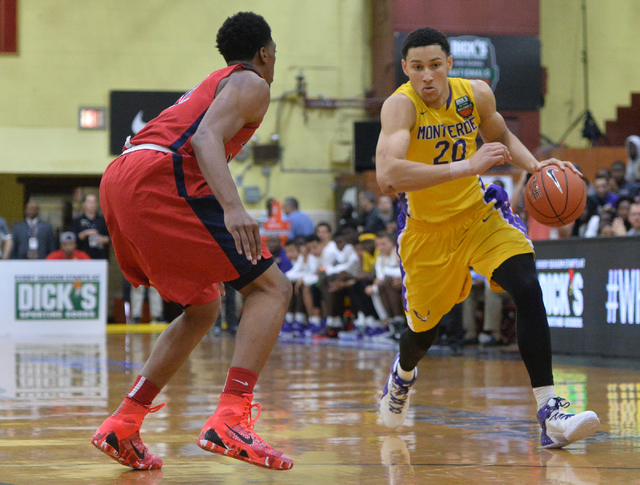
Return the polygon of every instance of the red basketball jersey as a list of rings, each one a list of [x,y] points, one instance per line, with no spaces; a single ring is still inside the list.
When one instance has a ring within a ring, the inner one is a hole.
[[[196,157],[190,142],[192,136],[196,131],[206,112],[213,101],[219,82],[236,71],[250,68],[241,64],[236,64],[213,72],[197,86],[183,95],[174,105],[166,109],[153,119],[130,140],[133,145],[139,145],[149,143],[169,148],[175,152],[188,157]],[[243,145],[248,141],[259,126],[261,122],[245,124],[225,145],[225,150],[228,163],[241,150]]]

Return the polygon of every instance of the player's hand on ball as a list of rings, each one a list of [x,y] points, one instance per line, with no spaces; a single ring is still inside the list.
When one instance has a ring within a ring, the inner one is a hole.
[[[260,237],[259,226],[256,220],[248,214],[242,206],[225,210],[224,221],[228,231],[230,232],[234,239],[237,250],[239,254],[245,254],[246,258],[256,265],[261,256],[262,243]]]
[[[480,175],[493,166],[497,164],[501,164],[511,161],[511,155],[508,149],[504,144],[497,142],[492,142],[490,143],[486,143],[469,159],[472,175]]]
[[[584,175],[577,169],[573,163],[567,161],[563,161],[553,158],[539,162],[532,173],[540,170],[544,167],[548,165],[557,165],[563,168],[568,168],[581,177]]]

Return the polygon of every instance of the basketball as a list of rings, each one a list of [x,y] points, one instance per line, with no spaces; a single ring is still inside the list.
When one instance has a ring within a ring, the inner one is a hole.
[[[587,193],[586,185],[582,178],[571,170],[563,168],[557,165],[548,165],[531,176],[525,188],[525,206],[529,215],[542,224],[553,227],[558,227],[566,225],[576,220],[582,213],[586,203]]]

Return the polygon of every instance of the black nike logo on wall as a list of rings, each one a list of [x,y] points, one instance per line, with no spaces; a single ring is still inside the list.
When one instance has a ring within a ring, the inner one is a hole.
[[[138,457],[139,459],[143,460],[145,457],[145,453],[143,452],[141,453],[136,447],[130,439],[130,443],[134,451]]]
[[[225,426],[235,435],[243,442],[248,445],[249,445],[253,444],[253,439],[252,437],[246,438],[234,430],[225,423]]]

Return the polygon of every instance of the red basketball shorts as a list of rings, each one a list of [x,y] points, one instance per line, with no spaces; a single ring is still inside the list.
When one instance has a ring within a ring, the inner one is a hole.
[[[135,286],[154,286],[165,300],[176,302],[184,306],[208,303],[220,297],[215,283],[227,282],[236,289],[241,289],[265,271],[274,261],[263,243],[261,260],[255,266],[236,250],[234,239],[225,227],[223,210],[203,178],[195,158],[149,150],[139,150],[119,157],[108,166],[102,179],[100,189],[101,205],[119,264],[127,280]]]

